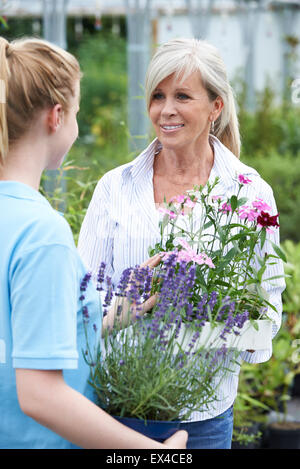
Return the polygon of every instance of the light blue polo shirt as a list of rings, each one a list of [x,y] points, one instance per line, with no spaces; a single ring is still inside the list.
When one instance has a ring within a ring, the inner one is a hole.
[[[15,368],[22,368],[46,370],[55,369],[63,370],[65,381],[76,390],[92,399],[93,395],[92,390],[88,384],[89,368],[84,359],[83,355],[86,348],[86,342],[80,300],[80,283],[86,271],[76,249],[70,227],[64,218],[52,208],[48,202],[39,192],[24,184],[12,181],[0,181],[0,360],[0,448],[68,448],[73,447],[70,443],[24,414],[20,409],[16,391]],[[89,317],[87,326],[89,346],[93,348],[100,336],[102,317],[98,294],[91,281],[85,294]]]

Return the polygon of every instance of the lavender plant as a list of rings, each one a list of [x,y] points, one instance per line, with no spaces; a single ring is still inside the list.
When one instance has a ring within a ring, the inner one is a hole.
[[[136,318],[126,329],[122,329],[117,314],[114,326],[104,334],[103,344],[93,351],[87,346],[85,356],[91,370],[90,383],[96,393],[98,405],[112,415],[116,416],[168,421],[188,419],[193,411],[205,411],[212,408],[216,402],[216,393],[223,380],[228,374],[236,370],[237,353],[226,346],[227,335],[241,327],[241,322],[236,319],[226,322],[218,346],[208,350],[205,346],[199,346],[197,340],[200,336],[206,309],[202,303],[198,305],[197,318],[193,325],[193,329],[187,345],[183,345],[180,334],[183,323],[190,320],[190,308],[186,308],[190,301],[196,279],[194,265],[189,266],[183,261],[178,264],[175,254],[165,260],[160,275],[161,286],[155,306],[150,314],[142,315],[142,302],[150,296],[153,280],[153,271],[147,268],[134,268],[125,270],[114,295],[123,301],[122,306],[127,305],[129,316],[133,305],[137,313]],[[104,276],[103,264],[99,269],[98,289],[102,290],[104,285],[110,285],[110,279]],[[83,303],[83,314],[86,326],[88,324],[88,313],[81,295]],[[104,315],[115,300],[105,302]],[[217,295],[213,294],[209,300],[215,303]],[[86,278],[82,286],[86,289]]]

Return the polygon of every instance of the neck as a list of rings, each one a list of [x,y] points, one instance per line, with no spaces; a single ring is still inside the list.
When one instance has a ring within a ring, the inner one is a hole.
[[[154,168],[157,175],[163,175],[174,181],[178,180],[182,182],[185,180],[189,181],[196,180],[207,181],[214,161],[214,153],[208,141],[205,144],[189,148],[179,148],[175,149],[169,148],[163,148],[159,155],[155,160],[154,164]]]
[[[0,180],[11,180],[24,183],[37,190],[39,189],[40,185],[41,176],[44,169],[44,160],[43,155],[45,155],[45,149],[43,149],[39,143],[27,142],[23,140],[20,144],[15,146],[9,150],[4,163],[0,168]]]

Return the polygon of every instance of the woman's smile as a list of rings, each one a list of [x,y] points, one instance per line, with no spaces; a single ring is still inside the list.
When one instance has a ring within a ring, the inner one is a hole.
[[[169,133],[173,133],[179,130],[184,127],[184,124],[161,124],[160,127],[161,128],[163,132]]]

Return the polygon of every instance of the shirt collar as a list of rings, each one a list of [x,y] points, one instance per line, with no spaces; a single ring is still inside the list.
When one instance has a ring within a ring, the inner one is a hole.
[[[0,181],[0,194],[6,195],[13,198],[17,198],[31,200],[36,201],[48,206],[50,205],[47,199],[39,192],[30,186],[26,184],[16,181]]]
[[[159,153],[160,143],[156,137],[143,152],[139,155],[133,160],[129,163],[126,166],[123,170],[123,175],[129,172],[133,179],[136,183],[139,179],[143,179],[150,174],[152,177],[153,171],[153,166],[155,154]]]
[[[258,176],[258,172],[254,169],[248,166],[242,162],[224,145],[214,136],[210,134],[210,140],[213,144],[214,150],[214,164],[212,170],[211,179],[212,173],[214,177],[218,176],[225,187],[228,188],[235,184],[237,181],[237,176],[241,174],[249,176]]]
[[[225,145],[223,145],[217,137],[210,135],[209,137],[214,149],[214,162],[210,176],[210,183],[218,176],[221,180],[224,187],[228,188],[235,184],[237,180],[237,176],[241,174],[249,176],[252,175],[258,176],[257,171],[241,162]],[[127,164],[123,171],[123,174],[129,171],[132,177],[135,182],[153,176],[153,164],[155,156],[159,152],[162,147],[157,137],[155,138],[144,151],[131,162]]]

